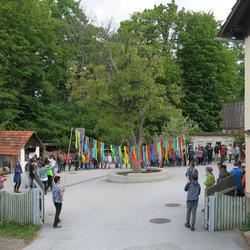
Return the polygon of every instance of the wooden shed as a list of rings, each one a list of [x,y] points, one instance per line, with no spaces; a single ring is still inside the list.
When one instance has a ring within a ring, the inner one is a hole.
[[[17,160],[19,160],[23,169],[24,169],[26,162],[32,157],[36,155],[37,157],[41,156],[42,152],[43,152],[44,148],[43,144],[37,135],[34,131],[0,131],[0,172],[3,172],[4,167],[7,172],[10,172],[15,165]]]

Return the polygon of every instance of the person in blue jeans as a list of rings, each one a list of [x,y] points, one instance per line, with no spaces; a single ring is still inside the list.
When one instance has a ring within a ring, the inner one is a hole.
[[[192,232],[193,231],[195,230],[196,215],[198,204],[199,197],[201,189],[200,185],[198,182],[198,175],[197,173],[193,173],[191,182],[187,183],[185,187],[185,191],[187,192],[187,205],[186,220],[185,227],[190,228]],[[192,215],[192,220],[191,217],[191,213]],[[191,222],[190,220],[191,218]]]
[[[63,197],[64,193],[64,190],[61,189],[60,184],[60,176],[55,176],[54,179],[54,184],[52,190],[52,194],[53,202],[55,206],[56,210],[56,214],[55,215],[53,227],[55,228],[59,228],[62,226],[58,224],[61,222],[60,221],[59,217],[61,212],[62,206]]]

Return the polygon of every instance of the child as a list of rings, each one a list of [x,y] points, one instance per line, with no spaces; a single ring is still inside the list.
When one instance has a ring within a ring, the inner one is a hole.
[[[4,182],[8,179],[6,178],[4,178],[4,177],[0,175],[0,191],[3,190],[4,186]]]
[[[191,182],[187,183],[185,187],[185,191],[187,191],[187,206],[186,221],[185,225],[187,228],[191,228],[191,232],[195,230],[194,224],[195,225],[196,218],[196,214],[200,192],[201,188],[199,183],[198,182],[198,175],[197,173],[193,173],[191,177],[193,177],[192,178]],[[192,217],[191,224],[190,226],[190,221],[191,213],[192,211]]]

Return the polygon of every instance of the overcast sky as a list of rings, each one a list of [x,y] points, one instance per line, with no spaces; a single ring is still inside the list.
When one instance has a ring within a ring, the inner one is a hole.
[[[145,9],[149,9],[161,3],[166,4],[172,1],[170,0],[82,0],[82,6],[85,10],[88,16],[95,19],[95,23],[100,25],[113,18],[115,26],[122,20],[128,19],[132,13],[137,11],[141,11]],[[225,20],[234,4],[236,3],[236,0],[176,0],[176,3],[179,7],[183,7],[188,10],[199,11],[204,11],[206,12],[211,11],[214,13],[217,20]]]

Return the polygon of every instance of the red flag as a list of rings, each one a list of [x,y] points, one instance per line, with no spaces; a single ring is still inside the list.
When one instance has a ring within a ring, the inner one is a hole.
[[[132,155],[131,156],[132,162],[135,167],[138,172],[139,170],[139,169],[137,161],[136,152],[134,146],[132,150]]]
[[[140,147],[140,162],[142,165],[143,167],[144,165],[143,155],[142,148],[142,144]]]

